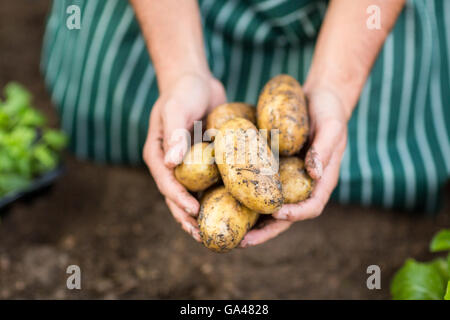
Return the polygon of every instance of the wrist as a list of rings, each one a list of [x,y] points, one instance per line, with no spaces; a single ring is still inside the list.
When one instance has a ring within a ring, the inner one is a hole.
[[[168,91],[179,79],[186,77],[194,77],[201,78],[205,80],[211,79],[212,75],[208,66],[206,62],[190,60],[191,61],[179,61],[178,63],[166,64],[155,64],[155,68],[158,85],[160,93]]]
[[[184,74],[196,73],[199,74],[209,74],[209,69],[204,49],[203,33],[199,8],[197,0],[182,0],[146,1],[130,0],[133,6],[141,28],[143,37],[146,43],[156,74],[158,85],[160,92],[169,88],[174,81]]]
[[[325,92],[329,95],[334,97],[336,107],[340,108],[344,115],[346,120],[348,121],[357,102],[365,81],[363,77],[360,77],[361,73],[355,72],[350,73],[344,70],[340,70],[332,67],[328,68],[316,68],[312,67],[310,72],[304,85],[305,95],[312,95],[321,92]]]

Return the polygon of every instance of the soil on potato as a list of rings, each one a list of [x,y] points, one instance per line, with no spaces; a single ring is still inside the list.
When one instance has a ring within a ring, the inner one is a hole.
[[[313,221],[297,223],[277,238],[263,245],[222,255],[212,253],[190,238],[172,218],[152,179],[145,168],[135,168],[104,166],[78,161],[68,154],[67,161],[68,172],[50,190],[31,200],[14,204],[3,217],[0,226],[0,298],[64,298],[68,299],[163,298],[213,299],[217,298],[356,299],[372,299],[389,298],[389,280],[408,256],[423,260],[433,257],[428,252],[428,243],[434,233],[442,228],[450,225],[449,204],[445,205],[437,218],[417,217],[393,211],[329,204],[322,215]],[[16,80],[26,85],[35,95],[35,104],[49,116],[52,124],[57,125],[58,121],[38,68],[44,19],[49,5],[47,0],[33,1],[0,1],[0,87],[10,80]],[[73,264],[80,266],[82,274],[81,290],[67,290],[66,285],[66,267]],[[381,290],[368,290],[366,286],[367,267],[374,264],[381,266]],[[445,196],[450,195],[448,187]]]

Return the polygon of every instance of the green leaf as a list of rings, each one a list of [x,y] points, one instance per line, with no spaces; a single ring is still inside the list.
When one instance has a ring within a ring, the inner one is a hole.
[[[450,300],[450,280],[447,284],[446,295],[445,293],[444,300]]]
[[[447,280],[440,269],[441,262],[436,262],[443,259],[436,260],[430,263],[421,263],[409,258],[403,266],[395,275],[391,283],[391,294],[393,299],[398,300],[442,300],[444,296]]]
[[[31,100],[31,96],[30,92],[21,85],[12,81],[11,83],[7,84],[4,90],[5,95],[6,99],[2,106],[2,110],[4,110],[7,114],[11,116],[13,115],[17,115],[25,109],[30,107]]]
[[[26,127],[17,127],[11,132],[7,138],[7,139],[6,143],[10,146],[15,146],[19,147],[28,148],[33,143],[36,138],[36,130]]]
[[[56,167],[59,162],[59,152],[64,148],[67,143],[67,138],[63,133],[56,130],[49,129],[46,125],[46,118],[44,114],[38,110],[34,109],[31,103],[32,99],[31,93],[21,85],[17,83],[11,82],[5,86],[4,91],[5,99],[0,101],[0,197],[10,192],[26,188],[32,179],[36,178],[43,173]]]
[[[33,151],[33,155],[34,157],[37,161],[37,170],[40,174],[41,173],[48,171],[56,167],[58,163],[58,158],[56,154],[46,146],[42,144],[39,144],[34,147]]]
[[[446,263],[445,270],[446,270],[447,280],[450,280],[450,252],[447,256],[446,260],[445,258]]]
[[[434,236],[431,242],[430,247],[431,252],[446,251],[450,250],[450,229],[444,229]]]
[[[0,109],[0,130],[2,129],[6,129],[8,127],[10,122],[10,118],[7,113]]]
[[[28,106],[30,105],[31,99],[31,94],[25,87],[20,84],[16,82],[11,82],[6,85],[4,89],[4,93],[6,98],[5,103],[12,100],[22,102],[23,105]]]
[[[45,131],[42,138],[45,143],[53,149],[59,151],[63,149],[67,144],[67,137],[63,132],[55,130],[50,129]]]
[[[44,125],[45,123],[45,118],[42,114],[42,113],[37,110],[33,109],[30,108],[22,111],[20,118],[18,122],[18,125],[22,126],[33,127],[40,127]]]
[[[448,262],[450,262],[443,258],[438,258],[428,263],[435,267],[436,269],[440,274],[442,278],[447,280],[450,279],[450,271],[448,263]]]
[[[2,148],[0,148],[0,174],[2,173],[9,172],[13,171],[15,167],[15,164],[13,160],[7,153],[8,152],[3,152]]]

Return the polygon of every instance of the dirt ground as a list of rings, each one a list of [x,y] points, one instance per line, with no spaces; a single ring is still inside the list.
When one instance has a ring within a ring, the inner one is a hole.
[[[40,298],[73,299],[157,299],[161,298],[212,299],[232,298],[243,299],[378,299],[389,298],[389,280],[408,256],[423,260],[433,257],[428,253],[428,241],[437,230],[450,225],[450,207],[447,203],[437,218],[414,217],[393,211],[329,204],[322,216],[315,220],[295,224],[288,232],[261,246],[220,255],[210,252],[185,234],[171,216],[151,177],[144,168],[102,166],[78,161],[68,154],[67,158],[68,172],[52,189],[29,201],[18,203],[2,216],[0,227],[0,299]],[[48,114],[53,124],[57,126],[57,119],[38,69],[40,46],[48,1],[0,1],[0,88],[9,80],[16,80],[26,85],[34,93],[36,105]],[[80,266],[82,274],[82,289],[70,291],[66,287],[66,267],[73,264]],[[368,290],[366,286],[366,267],[373,264],[381,266],[382,290]],[[450,196],[448,187],[446,197]]]

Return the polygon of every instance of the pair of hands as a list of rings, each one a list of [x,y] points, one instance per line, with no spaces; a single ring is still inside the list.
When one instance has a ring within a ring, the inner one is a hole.
[[[198,202],[174,177],[173,168],[181,162],[188,149],[188,145],[184,137],[172,134],[178,129],[192,130],[194,121],[203,119],[215,107],[226,102],[226,95],[222,84],[210,74],[189,73],[180,76],[162,91],[151,112],[149,131],[143,152],[143,157],[156,183],[175,219],[181,224],[182,228],[200,242],[199,228],[196,220],[200,207]],[[286,204],[277,212],[250,231],[241,242],[240,247],[253,246],[264,242],[276,236],[290,227],[293,222],[317,217],[321,214],[338,180],[340,166],[347,139],[347,121],[349,117],[337,95],[330,89],[311,86],[306,82],[303,89],[307,98],[310,120],[310,144],[305,161],[307,172],[317,182],[309,199],[298,204]]]

